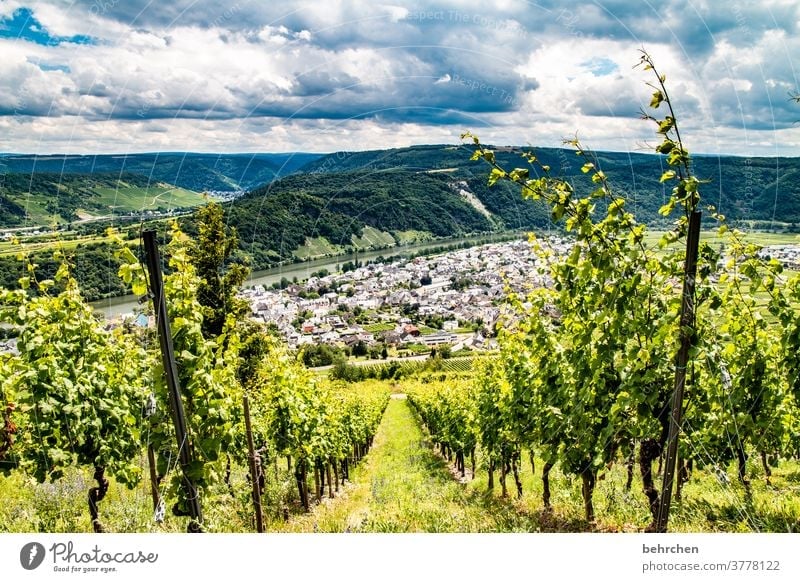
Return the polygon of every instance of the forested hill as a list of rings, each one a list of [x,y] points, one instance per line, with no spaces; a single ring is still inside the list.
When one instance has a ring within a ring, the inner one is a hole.
[[[0,154],[0,180],[4,185],[0,200],[0,226],[15,226],[25,222],[23,207],[27,208],[34,223],[48,223],[52,215],[61,220],[74,220],[83,206],[77,196],[93,181],[119,179],[140,189],[156,185],[173,185],[190,192],[251,190],[257,198],[263,193],[283,194],[300,184],[311,188],[319,199],[352,200],[365,195],[369,187],[395,194],[416,180],[417,184],[445,184],[457,198],[459,189],[474,194],[492,216],[494,228],[531,228],[548,224],[545,208],[522,200],[519,191],[507,185],[486,188],[487,163],[470,160],[472,149],[467,145],[426,145],[403,148],[356,152],[338,152],[326,155],[301,153],[269,154],[218,154],[164,153],[117,155],[31,155]],[[800,158],[747,158],[728,156],[694,156],[694,166],[697,176],[711,181],[702,188],[702,196],[732,220],[744,219],[789,225],[800,223]],[[628,206],[641,221],[658,224],[661,219],[657,212],[669,193],[658,180],[663,170],[661,156],[640,153],[598,152],[599,163],[619,195],[629,199]],[[581,171],[582,161],[572,149],[534,148],[536,155],[558,175],[566,176],[581,193],[587,193],[593,185]],[[497,148],[498,161],[505,167],[525,166],[519,155],[521,148]],[[357,215],[364,210],[360,205],[354,215],[338,201],[334,213],[348,216],[353,224],[369,224],[377,218],[368,211],[364,218]],[[144,201],[137,208],[136,190],[131,190],[125,205],[141,211]],[[59,185],[59,193],[30,187],[47,183]],[[381,184],[399,178],[385,171],[405,171],[399,184]],[[410,215],[416,208],[425,214],[412,196],[411,205],[401,213]],[[454,230],[453,235],[473,227],[467,224]],[[87,201],[102,205],[106,202],[91,196]],[[345,174],[332,185],[330,175]],[[103,213],[99,207],[90,209],[90,214]],[[30,207],[31,194],[40,195]],[[402,207],[391,207],[392,212],[399,213]],[[266,186],[280,179],[280,185]],[[428,223],[424,217],[416,222]],[[286,178],[303,174],[307,177]]]
[[[206,154],[177,152],[109,155],[34,155],[0,154],[0,174],[20,174],[30,176],[41,173],[72,174],[115,174],[126,173],[140,175],[154,182],[168,183],[194,192],[213,191],[234,191],[249,190],[296,171],[302,166],[318,158],[320,154],[297,153],[263,154]]]
[[[701,190],[704,199],[732,220],[752,220],[790,224],[800,223],[800,158],[776,158],[696,155],[693,159],[694,171],[699,178],[711,180]],[[466,145],[426,145],[406,148],[356,152],[338,152],[316,159],[302,168],[302,172],[333,173],[344,171],[402,169],[412,171],[437,171],[456,179],[468,179],[473,190],[480,189],[479,181],[485,182],[489,167],[482,161],[469,162],[471,148]],[[669,193],[658,181],[664,169],[662,156],[648,154],[616,152],[597,152],[599,165],[608,176],[618,194],[629,200],[628,207],[635,212],[639,220],[652,223],[660,220],[658,210]],[[567,177],[579,192],[587,193],[593,185],[581,171],[583,159],[576,156],[573,149],[532,148],[542,163],[551,166],[553,174]],[[519,155],[523,148],[497,148],[497,159],[506,168],[526,167]]]
[[[346,247],[368,226],[398,238],[401,231],[422,231],[442,237],[492,230],[542,228],[551,224],[545,204],[522,199],[519,188],[503,183],[487,187],[488,165],[482,161],[470,161],[472,149],[468,146],[431,145],[374,151],[333,153],[315,160],[301,168],[298,173],[253,190],[230,205],[227,211],[230,224],[238,227],[243,244],[259,267],[290,258],[309,238],[322,237],[335,246]],[[704,198],[732,220],[762,221],[762,226],[797,228],[800,218],[800,158],[745,158],[729,156],[694,156],[695,175],[710,182],[700,190]],[[597,163],[608,175],[617,194],[628,199],[628,208],[642,221],[661,226],[666,221],[657,213],[670,193],[659,181],[664,169],[660,155],[597,152]],[[569,149],[536,148],[535,153],[542,163],[551,166],[553,174],[568,178],[580,194],[588,194],[594,184],[581,170],[584,160]],[[497,160],[508,169],[525,165],[520,148],[497,148]]]
[[[255,265],[263,266],[274,261],[291,257],[293,251],[304,244],[306,238],[323,237],[333,245],[350,246],[353,238],[360,236],[366,226],[395,235],[405,231],[420,231],[443,237],[494,230],[505,227],[490,213],[482,213],[466,200],[449,176],[396,170],[381,172],[357,171],[328,174],[312,173],[293,175],[253,191],[225,206],[228,222],[237,227],[243,247],[252,254]]]

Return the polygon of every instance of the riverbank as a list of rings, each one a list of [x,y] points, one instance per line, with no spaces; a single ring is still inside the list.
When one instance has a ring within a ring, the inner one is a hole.
[[[269,269],[253,272],[245,283],[245,287],[253,287],[260,286],[269,287],[284,280],[293,281],[304,281],[318,271],[338,272],[347,263],[366,263],[382,257],[385,259],[401,257],[409,258],[442,253],[457,249],[517,239],[526,236],[522,231],[501,231],[501,232],[445,239],[435,239],[427,242],[330,256],[303,262],[290,263]],[[131,295],[97,300],[91,304],[95,311],[103,313],[106,319],[113,319],[132,314],[140,305],[138,297]]]

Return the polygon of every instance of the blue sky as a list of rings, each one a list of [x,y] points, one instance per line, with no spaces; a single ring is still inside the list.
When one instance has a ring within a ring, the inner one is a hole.
[[[45,46],[57,46],[64,43],[77,44],[92,44],[95,40],[85,35],[55,36],[38,20],[32,10],[26,7],[20,7],[5,15],[0,26],[0,38],[15,39]]]
[[[667,78],[690,151],[750,155],[800,155],[800,108],[788,95],[800,91],[796,61],[800,54],[800,2],[779,0],[718,2],[692,0],[632,1],[514,1],[332,1],[180,0],[168,2],[137,0],[3,0],[0,7],[0,151],[100,153],[148,151],[325,151],[381,148],[423,143],[457,143],[463,130],[472,130],[489,143],[555,146],[576,134],[591,148],[644,152],[655,140],[651,126],[639,119],[639,110],[649,102],[648,74],[633,68],[642,46],[652,53]]]

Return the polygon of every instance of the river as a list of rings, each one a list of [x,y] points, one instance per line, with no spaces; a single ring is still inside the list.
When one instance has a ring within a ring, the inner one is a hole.
[[[392,247],[384,249],[345,254],[332,257],[326,257],[299,263],[293,263],[265,270],[254,272],[245,283],[245,287],[260,285],[268,287],[285,277],[291,281],[295,277],[300,281],[309,278],[312,273],[325,269],[332,273],[349,261],[369,261],[381,256],[385,257],[408,256],[428,249],[445,246],[455,246],[467,241],[477,244],[487,244],[501,240],[508,240],[513,233],[505,232],[501,233],[449,239],[442,239],[410,245]],[[93,302],[91,307],[105,315],[106,319],[114,319],[118,317],[132,314],[139,305],[138,298],[132,294]]]

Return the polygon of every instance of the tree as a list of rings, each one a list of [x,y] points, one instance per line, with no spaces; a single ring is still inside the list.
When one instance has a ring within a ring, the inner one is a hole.
[[[352,356],[357,357],[366,356],[368,353],[368,349],[366,343],[360,340],[354,344],[352,348]]]
[[[249,274],[249,267],[239,252],[239,242],[236,229],[226,226],[222,206],[215,202],[210,202],[196,211],[194,215],[198,233],[189,246],[188,252],[189,260],[194,267],[199,278],[198,297],[203,317],[202,330],[206,338],[214,338],[222,334],[228,317],[233,317],[235,321],[241,321],[246,317],[249,308],[246,301],[237,297],[243,283]]]

